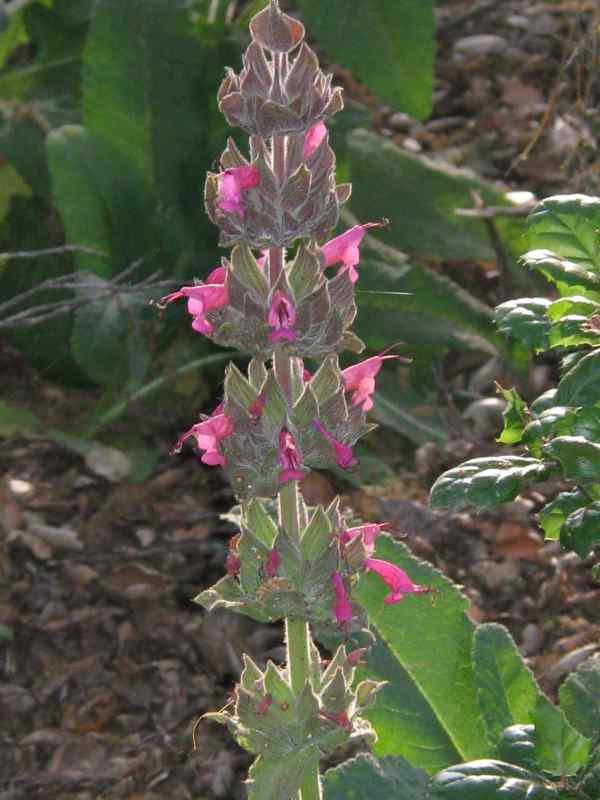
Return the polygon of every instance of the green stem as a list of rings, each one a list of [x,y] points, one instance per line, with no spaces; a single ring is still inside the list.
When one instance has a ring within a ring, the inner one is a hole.
[[[310,633],[308,623],[303,620],[286,618],[285,625],[286,633],[287,663],[291,686],[296,695],[301,693],[310,677]],[[291,481],[283,486],[279,494],[279,504],[281,524],[291,538],[299,544],[300,532],[297,482]],[[302,786],[299,796],[299,800],[320,800],[322,796],[318,762],[307,776]]]

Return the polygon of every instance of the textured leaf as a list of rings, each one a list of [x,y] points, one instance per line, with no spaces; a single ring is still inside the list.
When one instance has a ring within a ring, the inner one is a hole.
[[[580,436],[560,436],[543,445],[542,452],[544,457],[557,460],[561,465],[565,478],[576,482],[597,481],[600,474],[600,445],[586,440]]]
[[[497,749],[500,760],[528,769],[535,770],[539,769],[539,765],[535,762],[535,727],[533,724],[527,725],[517,724],[508,727],[504,730],[498,743]]]
[[[600,401],[600,349],[596,349],[581,358],[563,376],[558,384],[556,396],[557,405],[592,405]]]
[[[378,760],[369,755],[361,754],[326,772],[324,779],[324,800],[362,800],[371,797],[377,800],[425,800],[428,778],[427,773],[413,767],[402,758],[390,756]]]
[[[475,632],[473,644],[473,664],[475,680],[477,686],[479,707],[483,716],[489,740],[492,745],[497,745],[505,728],[517,723],[532,723],[531,714],[541,693],[531,671],[525,664],[509,632],[501,625],[491,623],[479,626]]]
[[[386,230],[377,233],[377,238],[404,251],[441,260],[494,260],[496,256],[483,221],[456,215],[456,208],[470,208],[473,204],[471,190],[477,190],[486,205],[508,205],[508,200],[491,185],[477,178],[470,172],[439,164],[423,157],[414,156],[375,134],[364,130],[357,130],[349,136],[349,161],[353,192],[350,204],[352,211],[361,222],[391,217],[391,224]],[[506,245],[515,248],[524,224],[513,219],[505,226],[501,224],[501,234]],[[523,270],[514,270],[518,280],[523,281]]]
[[[122,156],[144,186],[160,203],[159,213],[164,238],[179,257],[186,251],[188,268],[196,264],[196,253],[215,237],[206,220],[201,199],[201,181],[224,137],[225,126],[214,99],[226,63],[234,64],[236,50],[223,36],[211,38],[205,26],[191,24],[189,3],[181,0],[99,0],[90,29],[84,60],[84,122],[87,128]]]
[[[600,543],[600,500],[589,505],[575,510],[566,519],[560,531],[560,539],[561,547],[566,550],[573,550],[582,558],[586,558],[590,551]]]
[[[412,595],[393,607],[382,603],[387,590],[378,577],[370,573],[363,577],[356,592],[357,599],[368,612],[371,624],[381,640],[369,655],[366,666],[361,669],[361,678],[391,681],[378,695],[375,707],[367,715],[378,735],[378,741],[374,748],[378,755],[400,755],[431,774],[456,759],[474,758],[490,754],[476,700],[476,690],[470,656],[474,628],[465,615],[467,600],[440,573],[411,556],[406,547],[386,537],[379,537],[376,556],[396,564],[406,571],[415,582],[439,590],[441,596],[433,603],[424,595]]]
[[[600,656],[594,656],[586,661],[573,673],[569,676],[561,686],[559,692],[561,707],[570,723],[583,735],[589,738],[597,738],[600,734]]]
[[[538,699],[536,707],[533,713],[533,719],[535,726],[535,754],[536,760],[542,770],[561,777],[575,775],[585,764],[589,756],[591,742],[577,731],[568,721],[563,711],[551,703],[547,698],[542,696]]]
[[[499,331],[520,341],[528,347],[535,350],[544,350],[548,348],[548,333],[550,329],[550,323],[545,314],[551,302],[544,298],[522,298],[505,302],[497,306],[495,310],[495,318]]]
[[[527,237],[531,249],[543,248],[554,251],[558,255],[571,261],[590,271],[600,273],[600,241],[598,235],[600,224],[600,199],[580,194],[551,196],[543,200],[529,216],[527,222]]]
[[[436,481],[431,489],[430,502],[433,507],[459,509],[468,505],[485,507],[513,500],[518,494],[525,481],[543,481],[551,475],[552,466],[537,459],[514,456],[472,459],[442,474]]]
[[[521,259],[521,263],[530,269],[536,270],[556,286],[561,295],[578,294],[595,299],[600,299],[600,277],[594,273],[577,264],[555,255],[551,250],[532,250],[524,255]]]
[[[82,127],[69,125],[52,132],[47,139],[48,157],[53,185],[55,202],[61,213],[69,243],[90,247],[112,257],[104,258],[80,253],[74,257],[80,269],[89,269],[105,277],[110,277],[140,258],[156,250],[155,234],[149,223],[152,216],[151,200],[128,163],[107,145],[94,138]]]
[[[364,0],[350,7],[345,0],[328,0],[327,5],[320,0],[299,0],[299,5],[308,28],[327,52],[330,58],[349,70],[383,99],[420,120],[429,116],[431,110],[433,81],[433,63],[435,52],[434,0],[423,0],[416,4],[410,0]]]
[[[523,400],[515,389],[506,390],[501,387],[497,387],[506,401],[507,405],[503,413],[504,423],[504,428],[497,440],[504,444],[514,444],[521,441],[523,432],[529,416],[527,408]]]
[[[580,315],[569,315],[564,317],[552,325],[548,339],[551,348],[559,347],[564,348],[585,345],[594,346],[600,344],[600,339],[597,333],[585,329],[588,322],[588,317]]]
[[[361,268],[359,303],[367,302],[375,296],[381,304],[375,314],[359,313],[357,333],[367,341],[371,349],[388,345],[395,337],[409,344],[435,343],[436,346],[486,349],[494,353],[508,351],[506,340],[495,329],[492,310],[449,279],[425,267],[410,263],[400,251],[381,242],[379,234],[366,237],[361,248]],[[387,301],[390,305],[389,310],[382,307],[388,291]],[[407,293],[398,297],[396,293]]]
[[[553,322],[557,321],[568,315],[579,314],[588,317],[600,311],[600,303],[586,298],[575,295],[558,299],[549,304],[546,312],[549,319]]]
[[[583,506],[587,506],[589,502],[589,498],[584,494],[578,490],[574,491],[560,493],[538,513],[538,520],[544,532],[546,539],[555,540],[559,538],[563,524],[570,514]]]
[[[436,775],[432,783],[429,796],[430,800],[559,800],[560,796],[556,787],[537,774],[514,765],[492,760],[480,760],[451,767]]]

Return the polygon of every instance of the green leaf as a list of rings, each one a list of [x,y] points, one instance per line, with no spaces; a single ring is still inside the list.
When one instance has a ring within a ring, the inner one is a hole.
[[[531,250],[520,259],[523,266],[540,272],[544,277],[555,285],[561,295],[578,294],[595,299],[600,299],[600,277],[577,264],[555,255],[551,250]]]
[[[508,727],[503,731],[497,747],[498,755],[501,760],[528,769],[536,770],[540,768],[535,761],[535,744],[534,740],[535,732],[535,726],[532,724],[528,725],[516,724]]]
[[[558,405],[592,405],[600,401],[600,348],[584,356],[575,363],[562,377],[557,388],[556,400]]]
[[[421,444],[432,441],[446,441],[447,435],[440,420],[436,425],[436,420],[422,419],[406,402],[406,397],[400,392],[394,395],[390,392],[378,391],[375,395],[374,417],[380,423],[407,437],[412,441]]]
[[[560,800],[560,796],[556,787],[537,774],[508,763],[492,760],[478,760],[470,763],[460,764],[448,768],[436,775],[432,782],[429,796],[430,800]]]
[[[324,800],[363,800],[370,797],[380,800],[426,800],[426,792],[428,781],[427,773],[415,768],[402,758],[390,756],[377,760],[370,755],[361,754],[326,772],[324,778]]]
[[[578,482],[597,481],[600,474],[600,445],[586,440],[580,436],[560,436],[543,445],[542,452],[545,458],[554,459],[560,463],[565,478]]]
[[[551,196],[543,200],[529,216],[527,222],[527,237],[531,249],[543,248],[554,251],[558,256],[565,258],[592,272],[600,273],[600,240],[597,233],[600,228],[600,199],[580,194]]]
[[[215,95],[226,64],[236,65],[237,49],[224,36],[204,36],[206,25],[192,25],[190,4],[184,0],[99,0],[91,25],[84,59],[83,88],[84,125],[118,154],[136,174],[146,192],[154,194],[154,210],[160,223],[163,238],[177,257],[187,254],[183,266],[190,270],[197,265],[196,254],[215,238],[200,200],[202,179],[224,138],[225,124],[218,112]]]
[[[586,661],[564,681],[559,690],[560,704],[562,709],[570,723],[584,736],[597,739],[600,734],[600,657],[594,656]]]
[[[326,5],[319,0],[299,0],[299,6],[308,29],[323,47],[331,59],[349,70],[384,100],[419,119],[425,119],[431,112],[433,82],[433,64],[435,52],[434,0],[422,0],[416,4],[410,0],[364,0],[350,7],[345,0],[328,0]]]
[[[517,723],[532,723],[532,712],[541,693],[532,672],[525,664],[510,634],[505,627],[494,623],[479,625],[475,632],[473,643],[473,664],[475,680],[478,692],[478,700],[490,743],[494,746],[498,744],[505,728]]]
[[[515,389],[506,390],[499,386],[497,387],[506,401],[507,405],[503,413],[504,423],[504,428],[497,440],[504,444],[514,444],[521,441],[523,432],[529,416],[526,404]]]
[[[566,550],[574,550],[582,559],[587,557],[591,550],[600,543],[600,501],[596,501],[589,506],[576,509],[566,519],[560,531],[560,539],[561,547]]]
[[[589,505],[589,498],[582,492],[575,490],[575,491],[559,493],[556,498],[546,505],[538,514],[538,519],[541,526],[544,531],[545,538],[549,540],[556,540],[559,538],[563,525],[570,514],[583,506]]]
[[[587,298],[574,295],[558,299],[549,304],[546,312],[548,317],[552,322],[556,322],[566,316],[577,314],[589,317],[596,313],[600,310],[600,303],[594,301]]]
[[[533,714],[533,719],[535,726],[535,754],[536,760],[542,770],[561,777],[574,775],[584,766],[588,759],[591,745],[590,740],[581,735],[568,721],[563,711],[554,705],[545,697],[540,696]]]
[[[499,331],[520,341],[528,347],[537,351],[548,349],[548,333],[550,329],[550,324],[546,316],[550,301],[544,298],[522,298],[505,302],[497,306],[495,310],[495,318]]]
[[[522,441],[530,450],[534,456],[540,457],[543,444],[554,437],[568,435],[580,436],[589,441],[594,442],[600,441],[600,408],[593,406],[586,406],[579,408],[574,408],[570,406],[553,406],[541,412],[538,417],[528,424],[523,432]]]
[[[541,481],[547,479],[552,474],[552,466],[537,459],[515,456],[472,459],[442,474],[436,481],[431,489],[430,502],[434,508],[450,508],[457,510],[468,505],[483,507],[495,505],[513,500],[517,495],[526,481]]]
[[[375,298],[378,303],[377,314],[359,313],[357,334],[366,340],[372,350],[388,344],[397,337],[409,345],[431,342],[435,346],[485,349],[493,353],[510,351],[510,347],[495,329],[492,310],[448,278],[424,267],[410,263],[400,251],[381,242],[378,234],[366,237],[361,248],[361,290],[358,297],[359,303]]]
[[[391,218],[390,227],[376,233],[376,238],[403,251],[440,260],[495,260],[496,256],[484,221],[456,215],[456,208],[471,208],[473,204],[471,191],[478,191],[486,205],[511,205],[492,184],[476,178],[473,173],[410,154],[388,140],[366,130],[357,130],[349,136],[349,161],[353,192],[350,203],[353,214],[361,221]],[[513,219],[501,227],[501,235],[508,248],[523,251],[517,246],[524,224]],[[522,283],[524,274],[515,265],[515,272]]]
[[[105,258],[79,253],[74,257],[79,269],[89,269],[105,277],[111,277],[138,259],[156,251],[156,233],[151,226],[152,209],[151,200],[128,163],[120,155],[80,126],[68,125],[53,131],[47,138],[48,157],[54,192],[54,200],[61,214],[69,243],[90,247],[113,258]],[[144,272],[149,273],[152,266],[150,262]]]
[[[375,707],[366,714],[378,735],[378,743],[373,747],[378,756],[401,755],[414,765],[433,773],[454,760],[489,755],[484,729],[477,706],[476,689],[471,662],[473,626],[465,615],[467,600],[448,580],[428,565],[414,558],[406,547],[386,537],[379,537],[375,556],[395,564],[407,572],[416,583],[439,590],[440,597],[432,604],[425,595],[412,595],[393,607],[382,602],[388,589],[376,575],[370,573],[361,578],[355,597],[368,612],[370,621],[380,640],[369,654],[366,666],[360,669],[360,678],[391,682],[378,694]]]
[[[305,775],[315,768],[318,763],[319,755],[317,747],[313,744],[303,746],[299,746],[286,754],[285,758],[260,756],[255,761],[251,767],[248,776],[249,787],[248,792],[248,800],[280,800],[293,797],[299,791]]]
[[[581,315],[570,315],[564,317],[559,321],[553,324],[549,333],[549,346],[552,348],[559,347],[564,348],[584,345],[588,345],[592,346],[600,344],[600,339],[597,333],[584,329],[588,322],[588,318]]]

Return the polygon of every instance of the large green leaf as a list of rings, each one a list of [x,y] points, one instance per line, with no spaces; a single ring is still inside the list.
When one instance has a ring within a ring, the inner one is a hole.
[[[560,800],[561,796],[556,786],[550,783],[540,775],[512,764],[493,760],[479,760],[450,767],[434,777],[429,796],[430,800]]]
[[[547,249],[591,272],[600,273],[600,239],[597,232],[600,227],[600,198],[578,194],[552,196],[543,200],[529,216],[527,220],[527,237],[530,249]]]
[[[326,772],[324,779],[324,800],[364,800],[369,797],[378,800],[425,800],[428,781],[427,773],[415,768],[402,758],[390,756],[378,760],[369,755],[361,754]]]
[[[556,405],[594,405],[600,401],[600,348],[583,356],[563,375],[557,387],[556,400]]]
[[[594,299],[600,299],[600,277],[595,273],[578,264],[561,257],[548,250],[537,249],[527,252],[521,259],[521,263],[528,268],[538,272],[555,285],[561,295],[577,294]]]
[[[511,347],[495,329],[492,310],[450,279],[423,266],[412,263],[398,250],[380,241],[381,231],[365,239],[361,249],[361,260],[358,303],[367,305],[371,298],[379,300],[378,314],[359,314],[357,332],[374,349],[396,339],[422,345],[424,341],[443,347],[458,347],[462,349],[484,349],[490,352],[508,353]],[[375,344],[372,340],[381,337],[381,343]],[[389,308],[385,307],[384,300],[386,296]],[[406,293],[399,296],[391,293]]]
[[[542,508],[538,515],[539,522],[544,532],[546,539],[555,540],[559,538],[563,525],[570,514],[582,507],[588,505],[590,499],[582,492],[578,490],[570,492],[561,492],[549,503]]]
[[[458,509],[470,505],[485,507],[513,500],[517,496],[525,481],[541,481],[551,476],[553,466],[537,459],[515,456],[506,456],[472,459],[442,474],[436,481],[431,489],[430,502],[433,507]]]
[[[572,550],[585,559],[592,549],[600,544],[600,500],[589,505],[575,510],[567,517],[560,531],[560,538],[561,546],[567,550]]]
[[[567,678],[560,688],[559,693],[561,707],[570,723],[584,736],[598,740],[600,736],[600,656],[595,656],[585,662],[573,673]]]
[[[314,35],[326,51],[330,59],[348,69],[384,100],[419,119],[425,119],[431,113],[435,48],[434,0],[426,0],[365,0],[349,5],[346,0],[299,0],[298,4],[310,35]]]
[[[550,323],[545,313],[551,302],[544,298],[520,298],[507,301],[497,306],[495,310],[495,317],[498,328],[504,335],[509,335],[522,342],[528,347],[535,350],[544,350],[548,348],[548,333],[550,329]]]
[[[583,736],[570,724],[562,710],[555,706],[545,696],[539,696],[533,715],[533,719],[535,726],[535,757],[542,770],[561,777],[575,775],[586,763],[590,754],[591,743],[589,739]]]
[[[483,221],[459,216],[454,212],[458,208],[469,208],[473,206],[472,191],[477,191],[488,206],[508,205],[506,198],[491,185],[475,177],[472,173],[409,154],[389,141],[365,130],[357,130],[349,136],[349,159],[353,192],[350,203],[353,213],[363,222],[390,217],[391,224],[386,230],[377,234],[377,238],[407,252],[440,260],[496,260],[496,254],[490,241],[487,229]],[[511,251],[515,250],[524,225],[513,218],[500,226],[504,241]],[[520,269],[515,269],[515,277],[522,282],[526,277]]]
[[[84,61],[84,123],[94,135],[106,142],[132,166],[145,187],[154,193],[165,242],[178,258],[185,251],[189,263],[195,263],[197,254],[206,250],[206,240],[215,238],[205,218],[201,197],[204,175],[224,138],[224,122],[217,112],[216,91],[227,61],[234,67],[235,52],[223,34],[213,38],[196,35],[187,0],[99,0],[91,26]]]
[[[376,551],[377,557],[393,563],[405,570],[416,583],[432,588],[440,594],[431,603],[426,595],[414,595],[393,606],[384,604],[383,599],[387,591],[379,578],[370,573],[362,578],[356,591],[357,599],[368,612],[371,624],[381,640],[361,671],[363,677],[391,681],[379,695],[374,709],[367,714],[378,735],[375,751],[379,755],[400,755],[431,774],[454,760],[477,758],[490,754],[477,705],[476,688],[471,662],[473,627],[465,614],[468,602],[452,584],[429,565],[414,558],[405,546],[381,536]]]
[[[600,475],[600,444],[588,441],[581,436],[559,436],[549,442],[542,447],[542,453],[544,457],[557,460],[561,465],[565,478],[577,483],[584,482],[597,482]]]
[[[509,632],[501,625],[490,623],[478,627],[475,632],[473,646],[473,664],[479,704],[490,742],[495,746],[500,740],[504,729],[516,723],[532,723],[532,713],[541,694],[532,672],[525,664]]]
[[[158,256],[156,231],[152,227],[152,201],[139,178],[124,157],[105,142],[101,141],[79,126],[64,126],[49,135],[47,139],[48,156],[53,185],[55,202],[61,213],[69,244],[85,245],[111,257],[101,258],[95,255],[77,254],[76,263],[81,269],[89,269],[105,277],[113,276],[140,258],[147,258],[145,272],[149,272]]]

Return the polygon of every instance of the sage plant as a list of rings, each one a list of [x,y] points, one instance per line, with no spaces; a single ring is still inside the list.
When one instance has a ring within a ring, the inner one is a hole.
[[[376,376],[385,361],[399,356],[380,354],[341,370],[337,355],[346,350],[359,353],[365,346],[350,329],[356,314],[355,285],[359,277],[360,245],[366,231],[381,223],[360,224],[327,241],[352,187],[335,183],[335,157],[328,143],[327,119],[343,108],[342,93],[320,69],[315,53],[305,43],[302,23],[283,13],[275,0],[250,21],[251,40],[239,76],[229,69],[217,96],[227,121],[250,135],[247,158],[230,139],[221,157],[221,171],[207,176],[205,191],[206,212],[220,230],[220,244],[233,250],[205,279],[162,298],[163,305],[185,298],[194,330],[221,345],[237,348],[252,356],[246,376],[231,362],[226,371],[223,401],[179,438],[175,450],[194,440],[204,464],[223,467],[242,506],[240,532],[230,540],[225,577],[195,599],[209,610],[224,607],[266,623],[285,619],[287,665],[282,668],[270,662],[263,671],[248,656],[232,702],[221,711],[206,716],[229,727],[240,745],[257,756],[249,775],[250,799],[321,798],[319,760],[350,740],[374,738],[369,723],[360,717],[381,685],[370,680],[355,684],[355,669],[364,650],[347,651],[343,644],[324,665],[312,637],[343,638],[365,626],[365,613],[352,601],[352,586],[364,570],[377,574],[390,590],[384,603],[394,605],[407,594],[426,591],[395,565],[374,557],[375,542],[386,524],[346,525],[338,498],[327,507],[307,508],[298,485],[312,467],[350,469],[357,463],[352,447],[371,427],[364,418],[371,408]],[[306,358],[320,363],[313,375],[303,365]],[[273,497],[277,497],[277,513],[271,513]]]

